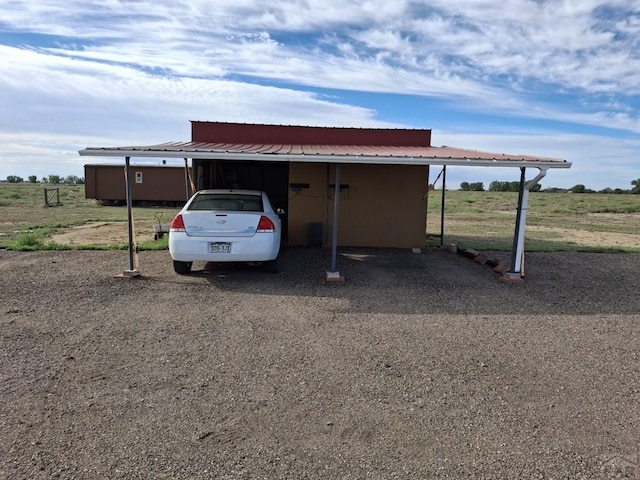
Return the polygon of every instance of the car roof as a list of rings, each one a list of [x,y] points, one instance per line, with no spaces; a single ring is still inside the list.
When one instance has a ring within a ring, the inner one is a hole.
[[[230,189],[206,189],[204,190],[200,190],[195,193],[202,194],[223,194],[221,193],[227,194],[250,195],[262,195],[262,192],[257,190],[252,190]]]

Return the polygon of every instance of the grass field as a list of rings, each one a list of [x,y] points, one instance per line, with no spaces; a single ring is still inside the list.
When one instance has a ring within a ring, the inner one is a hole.
[[[599,194],[531,193],[527,220],[526,251],[615,251],[640,253],[640,194]],[[44,184],[14,184],[0,183],[0,247],[22,250],[78,248],[127,248],[126,242],[107,246],[83,245],[72,246],[51,242],[51,236],[71,227],[96,222],[127,222],[126,207],[103,206],[84,198],[84,186],[45,186],[49,188],[59,188],[60,206],[46,207],[44,199]],[[445,200],[445,242],[482,250],[510,250],[512,246],[518,193],[504,192],[474,192],[448,191]],[[430,245],[439,245],[441,192],[435,191],[429,196],[427,222]],[[163,221],[169,221],[179,208],[134,207],[133,212],[135,222],[155,222],[155,213],[163,212]],[[167,249],[166,238],[159,241],[148,240],[139,244],[140,249]]]
[[[14,184],[0,183],[0,248],[9,248],[18,250],[57,249],[72,248],[67,245],[61,245],[51,242],[50,236],[69,227],[95,222],[127,222],[127,207],[103,206],[92,200],[85,199],[84,185],[71,186],[65,185],[53,186],[48,184],[45,188],[59,188],[59,198],[61,206],[45,207],[44,184]],[[170,220],[179,209],[177,208],[133,207],[133,216],[136,221],[157,221],[153,215],[160,211],[164,212],[163,221]],[[160,242],[152,239],[139,245],[139,249],[160,249],[167,248],[166,237]],[[111,245],[108,248],[129,248],[126,243]],[[73,248],[105,248],[104,246],[84,245]]]
[[[526,251],[575,251],[640,252],[640,194],[595,194],[545,193],[535,192],[530,194],[527,216]],[[474,192],[452,191],[445,194],[445,213],[444,240],[446,244],[452,243],[483,250],[511,250],[515,226],[518,193],[508,192]],[[430,193],[428,205],[428,231],[430,244],[440,244],[440,230],[441,190]]]

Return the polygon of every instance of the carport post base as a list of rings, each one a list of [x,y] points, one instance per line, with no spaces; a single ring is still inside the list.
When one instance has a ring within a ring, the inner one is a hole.
[[[340,272],[335,272],[327,271],[326,273],[325,280],[328,282],[344,282],[345,280],[344,276],[339,273]]]
[[[520,273],[506,272],[504,272],[502,276],[498,279],[502,282],[505,283],[524,283],[525,281],[523,277]]]
[[[128,279],[140,277],[140,275],[141,275],[139,270],[126,270],[121,274],[116,276],[115,278]]]

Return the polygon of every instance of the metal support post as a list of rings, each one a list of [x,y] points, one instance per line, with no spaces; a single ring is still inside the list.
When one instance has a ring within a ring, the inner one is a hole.
[[[187,199],[188,201],[191,196],[189,175],[188,166],[188,159],[184,157],[185,172],[184,170],[185,178],[185,183],[186,201]]]
[[[337,248],[338,236],[339,214],[339,208],[341,191],[340,187],[341,177],[341,168],[340,164],[336,164],[335,175],[334,204],[332,234],[332,247],[331,270],[326,273],[326,279],[329,281],[340,281],[344,280],[337,270]]]
[[[444,165],[442,172],[442,183],[441,206],[441,211],[440,234],[440,246],[442,247],[444,244],[444,234],[445,212],[445,204],[446,182],[446,165]]]
[[[139,273],[135,268],[134,263],[134,232],[133,227],[132,204],[132,195],[130,169],[130,157],[125,157],[125,172],[126,194],[128,229],[129,257],[129,268],[124,274],[135,276]]]
[[[512,251],[511,266],[508,276],[513,278],[522,276],[521,273],[522,259],[524,239],[524,232],[526,221],[526,215],[528,196],[528,191],[525,186],[526,167],[521,167],[521,174],[519,186],[518,202]]]

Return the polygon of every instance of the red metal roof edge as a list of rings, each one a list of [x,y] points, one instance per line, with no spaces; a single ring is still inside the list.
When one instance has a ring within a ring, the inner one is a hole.
[[[257,124],[224,122],[191,121],[193,142],[244,144],[288,144],[327,145],[353,145],[429,147],[431,143],[431,129],[409,129],[334,127],[291,125]]]

